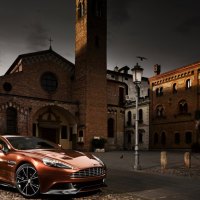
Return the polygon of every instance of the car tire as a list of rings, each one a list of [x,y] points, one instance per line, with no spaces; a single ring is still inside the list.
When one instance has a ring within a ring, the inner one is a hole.
[[[28,163],[22,165],[17,169],[16,174],[16,187],[21,194],[25,197],[27,198],[31,197],[34,197],[38,195],[40,191],[40,187],[38,174],[36,169],[30,164],[26,164]]]

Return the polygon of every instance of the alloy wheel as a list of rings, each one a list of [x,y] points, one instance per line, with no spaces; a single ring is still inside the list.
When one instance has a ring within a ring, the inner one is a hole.
[[[39,181],[38,174],[36,170],[32,165],[28,164],[23,164],[17,169],[16,174],[16,186],[18,190],[23,196],[27,197],[31,197],[35,196],[39,193],[40,187]]]

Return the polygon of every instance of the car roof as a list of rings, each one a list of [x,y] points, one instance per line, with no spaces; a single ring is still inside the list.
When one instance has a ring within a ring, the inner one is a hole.
[[[18,137],[31,137],[29,136],[16,135],[0,135],[0,136],[5,138]]]

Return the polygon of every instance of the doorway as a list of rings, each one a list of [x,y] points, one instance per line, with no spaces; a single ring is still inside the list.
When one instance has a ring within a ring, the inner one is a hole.
[[[59,143],[58,129],[56,128],[45,128],[41,127],[39,133],[39,137],[46,140],[53,142],[57,144]]]

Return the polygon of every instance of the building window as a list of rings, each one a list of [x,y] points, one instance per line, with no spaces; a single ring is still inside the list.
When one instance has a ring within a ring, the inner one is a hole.
[[[48,92],[53,92],[57,89],[58,83],[56,76],[52,73],[51,72],[47,72],[43,74],[41,78],[41,84],[43,89]]]
[[[174,137],[175,141],[175,144],[180,144],[180,133],[175,133],[175,139]]]
[[[140,132],[139,134],[138,141],[141,145],[143,142],[143,134]]]
[[[164,109],[162,105],[160,105],[156,107],[156,117],[161,118],[165,116]]]
[[[127,124],[129,127],[132,123],[132,115],[131,111],[128,111],[127,116],[128,121],[127,119]]]
[[[132,139],[131,134],[131,132],[128,132],[127,135],[127,143],[130,144],[131,144]]]
[[[185,143],[187,144],[191,144],[192,142],[192,133],[190,132],[186,132],[185,135]]]
[[[156,91],[156,96],[159,96],[159,88],[157,88]]]
[[[163,87],[161,87],[160,90],[160,96],[164,95],[163,94]]]
[[[186,89],[192,88],[191,87],[191,81],[192,80],[188,79],[186,81]]]
[[[181,114],[188,113],[188,105],[186,101],[185,100],[181,100],[179,103],[179,113]]]
[[[37,128],[37,124],[35,123],[33,123],[32,128],[32,134],[35,138],[37,135],[36,136],[37,132],[36,134]]]
[[[125,98],[124,93],[124,88],[120,87],[119,88],[119,105],[122,106],[124,105],[124,101],[125,99],[124,96]]]
[[[79,1],[78,6],[78,18],[80,18],[84,16],[85,10],[85,5],[84,1]]]
[[[9,107],[9,109],[8,107],[6,111],[7,125],[7,134],[16,134],[17,132],[17,110],[15,108],[11,107]]]
[[[161,144],[164,145],[166,144],[166,136],[165,132],[162,132],[161,135]]]
[[[113,138],[114,136],[114,119],[110,118],[108,120],[108,136],[109,138]]]
[[[156,91],[156,95],[157,97],[162,96],[163,96],[163,87],[159,87],[161,88],[157,88]]]
[[[68,139],[67,126],[62,126],[61,129],[61,139]]]
[[[158,133],[155,133],[154,136],[154,143],[155,145],[158,144]]]
[[[150,89],[148,89],[147,93],[148,91],[147,96],[150,97]]]
[[[141,109],[139,109],[139,123],[143,123],[143,110]]]
[[[175,82],[173,85],[173,94],[177,93],[177,84]]]
[[[12,90],[12,86],[9,82],[5,82],[3,85],[3,89],[7,92],[10,92]]]

